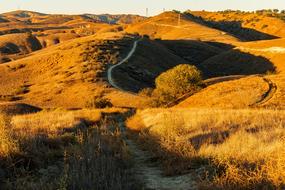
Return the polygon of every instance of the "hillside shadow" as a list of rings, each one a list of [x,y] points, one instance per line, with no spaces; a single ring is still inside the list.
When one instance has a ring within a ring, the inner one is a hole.
[[[19,53],[20,51],[19,47],[15,44],[10,42],[8,44],[7,42],[4,46],[0,47],[0,53],[3,54],[12,54]]]
[[[276,68],[270,60],[262,56],[258,56],[243,52],[239,50],[235,49],[230,51],[225,52],[215,57],[209,59],[202,63],[196,66],[200,70],[201,70],[205,79],[216,77],[234,75],[246,75],[261,74],[272,73],[276,71]]]
[[[228,44],[217,42],[204,41],[186,40],[157,40],[145,39],[139,42],[137,49],[133,56],[125,63],[113,70],[113,78],[121,88],[127,91],[134,92],[136,93],[145,88],[153,88],[155,85],[155,79],[162,73],[180,64],[188,64],[196,66],[202,73],[204,79],[221,76],[234,75],[241,75],[264,74],[268,72],[274,72],[275,68],[272,62],[266,58],[261,56],[257,56],[237,50],[234,46]]]
[[[270,40],[279,38],[279,37],[265,33],[256,30],[251,28],[246,28],[242,26],[242,22],[240,21],[220,21],[206,20],[204,19],[200,16],[196,16],[190,13],[186,13],[186,16],[191,19],[204,25],[210,27],[227,32],[236,37],[242,41],[249,41],[266,40]]]

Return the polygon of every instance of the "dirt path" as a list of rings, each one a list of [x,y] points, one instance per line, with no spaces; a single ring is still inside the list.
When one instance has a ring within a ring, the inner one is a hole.
[[[112,74],[113,69],[114,69],[122,64],[126,62],[132,57],[136,50],[138,42],[140,41],[140,39],[135,41],[131,50],[126,57],[117,64],[114,65],[109,68],[107,72],[107,76],[109,84],[111,84],[113,87],[119,89],[117,90],[125,91],[119,87],[115,82],[113,79]]]
[[[120,128],[122,133],[122,137],[126,143],[133,159],[134,166],[133,167],[135,178],[139,180],[144,185],[144,189],[153,190],[191,190],[198,189],[194,179],[193,174],[187,174],[185,175],[168,177],[163,175],[163,172],[161,168],[159,163],[154,161],[152,154],[149,152],[141,149],[137,143],[133,140],[127,137],[126,132],[126,128],[124,122],[124,118],[118,114],[116,117],[113,117],[114,123],[118,124]]]
[[[270,80],[270,79],[263,77],[263,80],[267,83],[269,87],[268,91],[263,94],[260,100],[255,103],[252,105],[250,106],[254,107],[261,106],[268,102],[274,95],[276,93],[277,89],[277,85]]]
[[[238,47],[234,49],[237,49],[245,51],[254,51],[268,53],[285,53],[285,48],[283,47],[277,47],[261,48],[252,48],[240,47]]]

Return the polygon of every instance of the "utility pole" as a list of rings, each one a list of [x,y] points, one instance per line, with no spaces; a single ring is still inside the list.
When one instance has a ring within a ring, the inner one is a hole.
[[[148,17],[149,12],[148,14],[149,11],[147,7],[146,10],[146,17]]]

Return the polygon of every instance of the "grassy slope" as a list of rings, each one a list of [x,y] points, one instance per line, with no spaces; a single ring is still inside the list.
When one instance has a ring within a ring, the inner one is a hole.
[[[283,97],[285,96],[284,87],[284,73],[285,69],[284,65],[285,53],[283,52],[284,44],[284,39],[276,39],[278,40],[260,41],[256,42],[238,43],[235,44],[236,48],[210,58],[202,63],[203,68],[211,69],[213,76],[237,74],[261,73],[261,69],[266,69],[266,65],[272,68],[272,65],[276,71],[277,75],[268,76],[277,87],[277,90],[272,99],[267,102],[263,107],[278,108],[284,108]],[[252,78],[248,78],[235,81],[217,84],[209,87],[185,101],[178,106],[187,107],[200,106],[204,107],[215,105],[219,107],[229,106],[230,108],[234,104],[237,106],[245,106],[242,102],[240,105],[240,99],[247,103],[247,105],[250,105],[249,97],[259,97],[262,93],[266,92],[266,88],[259,88],[265,84],[258,83]],[[240,90],[241,88],[245,90],[247,95],[240,97],[235,90]],[[277,47],[283,51],[279,52],[274,50]],[[207,101],[200,99],[200,96],[205,97]],[[256,56],[253,60],[251,56]],[[260,64],[257,64],[258,60],[260,60]],[[255,92],[259,89],[259,93]],[[251,58],[246,58],[250,55]],[[233,91],[228,90],[233,88]],[[264,66],[261,66],[263,62]],[[253,84],[255,88],[252,87]],[[224,92],[229,92],[228,94]]]
[[[154,17],[148,19],[139,23],[131,25],[125,31],[132,32],[136,32],[143,35],[145,34],[155,38],[167,39],[171,40],[180,39],[190,39],[195,40],[214,41],[224,42],[239,41],[235,37],[225,34],[218,30],[210,28],[194,22],[188,18],[184,15],[181,16],[180,24],[178,27],[178,20],[179,14],[172,12],[166,12]]]
[[[4,65],[0,65],[1,79],[0,85],[2,87],[0,91],[1,95],[11,95],[16,96],[23,102],[35,105],[41,107],[84,107],[86,101],[87,101],[97,94],[105,93],[106,94],[115,93],[113,89],[108,88],[109,85],[104,81],[104,73],[107,67],[107,63],[117,63],[119,56],[123,56],[128,52],[133,39],[129,38],[124,38],[123,34],[113,33],[102,35],[88,37],[71,41],[58,46],[48,48],[34,53],[30,56]],[[129,101],[129,104],[124,104],[124,106],[132,105],[137,100],[133,98],[134,101]],[[121,93],[121,98],[133,96],[127,94]],[[119,98],[114,96],[114,100]]]
[[[227,51],[231,46],[226,44],[214,42],[208,42],[189,40],[153,40],[144,38],[146,39],[139,42],[135,53],[131,59],[125,64],[114,70],[113,76],[123,88],[127,90],[137,92],[142,89],[148,87],[153,87],[155,78],[165,71],[174,67],[179,64],[190,64],[194,65],[199,66],[199,63]]]
[[[189,98],[177,105],[176,107],[202,107],[206,108],[207,107],[230,108],[242,108],[247,107],[253,104],[259,100],[266,91],[268,91],[268,85],[264,82],[262,78],[258,77],[249,77],[241,79],[225,82],[218,83],[210,86],[195,94]]]
[[[14,46],[18,47],[19,51],[10,53],[3,53],[0,56],[1,59],[5,58],[4,61],[10,59],[14,60],[21,58],[25,56],[33,51],[63,42],[80,37],[90,35],[106,27],[110,27],[110,25],[89,19],[82,16],[64,15],[50,15],[26,11],[14,11],[16,12],[11,12],[0,15],[8,21],[0,24],[0,48],[10,48],[9,44],[13,44]],[[15,34],[9,34],[11,33],[17,33]]]
[[[285,78],[283,74],[277,75],[271,75],[263,77],[270,80],[277,88],[269,90],[269,84],[260,77],[253,77],[255,76],[225,82],[221,82],[207,87],[206,88],[183,101],[179,103],[176,107],[184,108],[199,107],[208,108],[206,107],[227,108],[243,108],[255,106],[255,105],[261,108],[280,109],[285,109],[284,99],[285,95],[284,88],[285,82]],[[264,96],[268,96],[270,98],[260,105],[257,103],[262,100]],[[266,93],[269,92],[269,94]]]
[[[205,19],[207,20],[221,22],[221,21],[232,22],[230,21],[236,22],[240,22],[243,28],[249,28],[265,33],[275,36],[281,37],[285,37],[285,22],[280,19],[264,15],[260,15],[253,13],[234,13],[236,12],[226,13],[211,12],[203,11],[192,11],[194,12],[190,12],[196,16],[200,16]]]
[[[284,111],[262,110],[229,110],[211,109],[208,108],[204,109],[151,109],[138,112],[133,118],[128,121],[128,125],[131,129],[142,130],[141,137],[144,146],[152,151],[162,161],[166,174],[173,175],[194,170],[196,174],[200,175],[202,189],[258,189],[262,188],[269,189],[276,189],[284,187],[284,159],[282,155],[284,154],[284,120],[285,115]]]

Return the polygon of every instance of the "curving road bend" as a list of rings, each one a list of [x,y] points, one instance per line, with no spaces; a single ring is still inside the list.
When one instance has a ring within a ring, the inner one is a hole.
[[[271,53],[285,53],[285,47],[277,47],[261,48],[253,48],[239,47],[234,48],[237,49],[244,51],[254,51],[258,52]]]
[[[255,103],[249,106],[254,107],[262,106],[268,102],[272,99],[277,90],[277,85],[271,80],[267,78],[263,77],[264,82],[266,82],[267,83],[269,87],[268,91],[263,94],[260,100]]]
[[[131,50],[126,57],[117,64],[114,65],[109,68],[107,72],[107,78],[110,85],[119,90],[124,91],[126,91],[119,87],[113,79],[112,74],[113,70],[117,67],[128,61],[133,55],[136,51],[137,45],[138,43],[141,39],[135,41]]]

